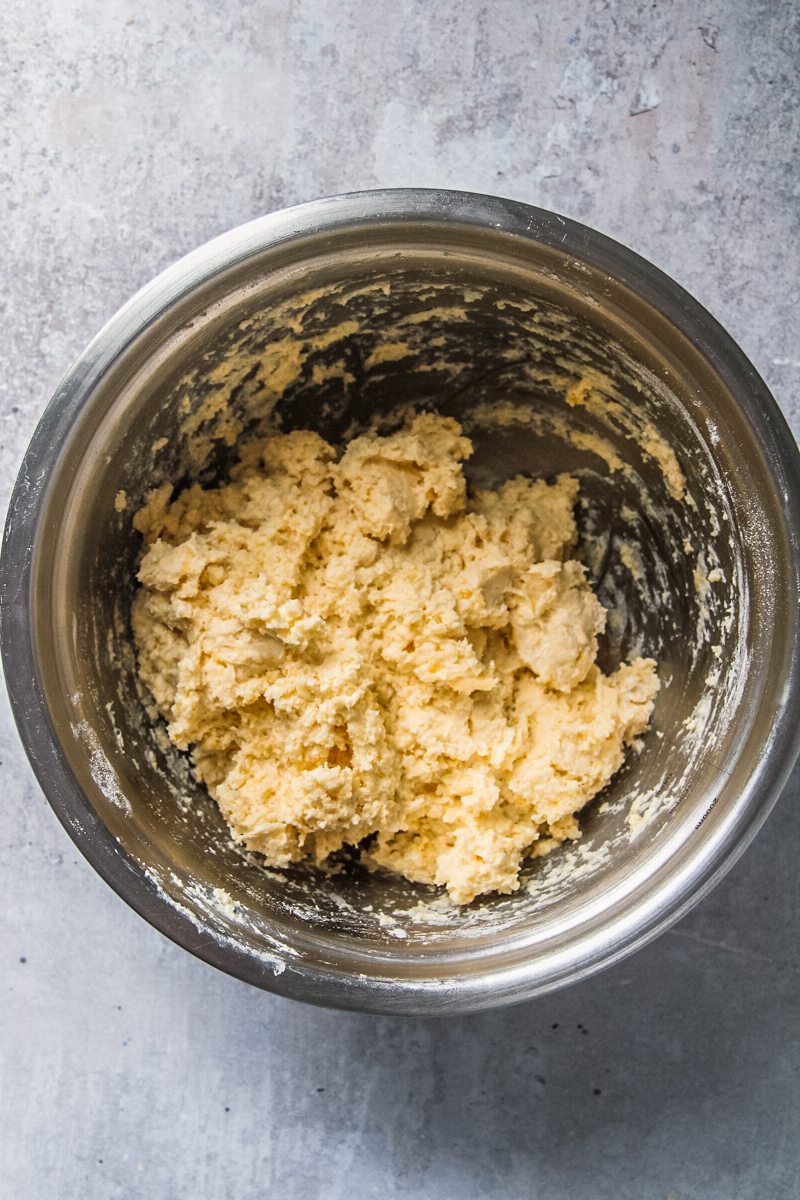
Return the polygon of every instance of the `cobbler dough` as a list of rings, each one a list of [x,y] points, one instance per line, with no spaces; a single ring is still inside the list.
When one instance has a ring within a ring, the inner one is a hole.
[[[645,730],[658,684],[653,661],[639,658],[607,677],[594,662],[606,615],[570,552],[575,542],[576,480],[562,474],[553,484],[520,477],[468,496],[461,465],[473,448],[455,421],[426,413],[392,436],[365,435],[350,442],[341,456],[315,432],[299,431],[248,444],[228,484],[206,491],[196,484],[173,498],[170,484],[152,492],[134,520],[146,543],[132,619],[141,673],[177,747],[191,752],[197,774],[216,799],[236,839],[278,867],[308,856],[320,863],[343,845],[363,843],[362,858],[415,881],[443,885],[458,904],[490,891],[514,892],[523,859],[580,834],[576,815],[621,766],[625,745]]]

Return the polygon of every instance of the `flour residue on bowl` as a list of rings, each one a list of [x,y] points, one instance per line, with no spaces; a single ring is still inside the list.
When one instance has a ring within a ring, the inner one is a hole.
[[[620,846],[646,841],[676,807],[705,756],[712,781],[717,757],[708,751],[709,732],[722,730],[742,685],[742,672],[719,668],[720,658],[743,660],[742,625],[747,603],[741,579],[719,559],[720,529],[730,523],[724,494],[709,463],[687,465],[625,393],[621,374],[598,372],[579,348],[575,353],[570,328],[545,320],[537,303],[495,302],[512,323],[523,315],[536,335],[549,338],[549,361],[511,343],[488,378],[456,350],[451,329],[469,330],[472,306],[485,300],[483,289],[433,285],[419,295],[418,311],[434,317],[386,319],[395,299],[393,282],[382,281],[358,287],[323,287],[276,306],[270,319],[278,335],[265,341],[266,320],[260,315],[246,320],[216,364],[200,364],[183,379],[180,440],[191,468],[209,485],[216,470],[229,471],[220,448],[236,451],[242,438],[291,425],[295,394],[308,409],[309,386],[322,388],[318,417],[336,427],[338,439],[371,430],[391,433],[404,419],[403,405],[354,416],[366,362],[376,383],[407,370],[439,389],[430,405],[458,418],[478,449],[469,467],[470,482],[481,485],[504,479],[504,457],[524,435],[547,446],[546,463],[562,456],[581,483],[579,556],[609,613],[605,641],[609,664],[639,654],[660,653],[656,631],[675,599],[671,564],[685,564],[697,617],[684,658],[685,672],[705,682],[690,716],[676,724],[668,719],[675,687],[681,686],[673,665],[665,663],[654,728],[641,751],[632,746],[619,785],[581,821],[583,837],[528,865],[522,882],[541,911],[580,890],[582,882],[611,869]],[[406,895],[366,910],[361,887],[334,873],[296,870],[281,887],[287,910],[314,924],[386,931],[374,915],[381,910],[392,921],[413,923],[422,938],[435,940],[456,922],[462,932],[503,925],[517,912],[514,899],[497,899],[459,911],[424,888],[412,905]],[[156,721],[152,753],[160,768],[170,763],[170,788],[187,822],[207,822],[209,846],[220,834],[182,755],[177,755]],[[675,403],[664,383],[617,351],[617,361],[640,392],[666,410]],[[241,854],[255,890],[262,870],[274,897],[281,872],[264,869],[263,860],[226,845],[224,855]],[[597,483],[619,482],[624,503],[598,508],[593,501]],[[547,466],[529,455],[527,468],[535,475],[552,475]],[[658,555],[649,552],[651,528],[663,538]],[[168,471],[171,446],[159,455],[158,471]],[[336,315],[327,323],[318,315],[330,301]],[[717,498],[718,512],[708,512],[708,495]],[[639,763],[654,764],[642,774]]]

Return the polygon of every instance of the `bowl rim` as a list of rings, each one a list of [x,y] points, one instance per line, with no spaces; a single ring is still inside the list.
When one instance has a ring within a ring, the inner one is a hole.
[[[584,978],[635,951],[669,927],[704,897],[741,855],[776,802],[800,749],[797,715],[800,692],[800,613],[796,610],[788,631],[788,666],[767,753],[755,763],[735,804],[669,878],[597,930],[590,925],[573,936],[565,952],[537,955],[514,967],[485,968],[447,980],[356,976],[287,957],[262,958],[231,939],[221,938],[175,906],[106,827],[73,776],[55,733],[38,674],[31,599],[34,576],[33,549],[51,475],[67,432],[109,367],[149,325],[217,274],[271,248],[316,234],[360,226],[425,222],[486,228],[552,248],[607,274],[649,304],[692,344],[728,389],[756,432],[782,495],[790,557],[785,567],[800,596],[800,452],[782,412],[752,364],[716,319],[670,277],[626,246],[565,216],[513,200],[462,191],[402,188],[360,191],[322,198],[263,216],[216,237],[178,260],[145,285],[105,324],[65,374],[43,414],[26,451],[10,499],[0,562],[0,645],[10,705],[29,761],[51,807],[82,854],[119,896],[163,934],[199,958],[240,979],[287,996],[329,1006],[386,1012],[465,1012],[523,1000]]]

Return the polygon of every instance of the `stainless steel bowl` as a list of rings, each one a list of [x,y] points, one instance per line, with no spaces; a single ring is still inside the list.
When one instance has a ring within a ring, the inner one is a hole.
[[[800,474],[797,447],[768,391],[742,353],[708,313],[657,269],[607,238],[554,214],[499,199],[453,192],[403,190],[363,193],[319,201],[260,219],[216,239],[160,275],[110,321],[66,375],[32,439],[13,494],[2,557],[2,651],[8,687],[25,749],[55,812],[87,859],[129,904],[169,937],[217,967],[267,989],[320,1004],[392,1012],[466,1011],[521,1000],[588,975],[650,940],[701,898],[742,852],[779,794],[797,751]],[[336,439],[355,423],[411,400],[457,414],[476,439],[473,477],[574,470],[582,476],[581,549],[602,598],[617,614],[602,652],[607,666],[642,648],[659,661],[663,686],[646,743],[584,816],[583,838],[528,866],[521,892],[447,912],[427,890],[352,867],[334,875],[269,870],[231,845],[218,812],[141,705],[126,621],[139,551],[130,516],[149,487],[168,478],[211,480],[227,469],[236,441],[276,405],[285,425],[311,426]],[[605,382],[605,409],[564,405],[564,386],[586,377]],[[675,449],[686,479],[686,497],[671,487],[647,430]],[[591,449],[597,436],[628,464],[623,474]],[[632,573],[620,560],[622,540],[633,544],[641,569]],[[508,409],[502,421],[486,419],[486,402],[501,399]]]

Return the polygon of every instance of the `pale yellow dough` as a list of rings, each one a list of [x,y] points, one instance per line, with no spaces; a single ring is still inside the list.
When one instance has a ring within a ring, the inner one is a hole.
[[[401,433],[353,439],[341,456],[313,431],[292,432],[247,445],[229,483],[208,491],[193,485],[172,500],[169,484],[153,492],[134,520],[146,543],[132,619],[141,673],[177,747],[191,750],[197,774],[215,797],[236,839],[278,866],[309,856],[320,863],[344,844],[366,842],[363,859],[418,881],[446,886],[453,901],[464,903],[483,893],[517,890],[521,861],[580,833],[576,815],[622,765],[625,745],[646,729],[658,684],[654,662],[640,658],[606,677],[595,664],[598,637],[606,617],[579,564],[568,557],[577,536],[573,512],[579,484],[567,475],[550,484],[518,477],[498,488],[467,495],[461,464],[473,449],[454,420],[419,414]]]

